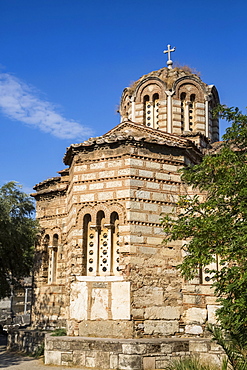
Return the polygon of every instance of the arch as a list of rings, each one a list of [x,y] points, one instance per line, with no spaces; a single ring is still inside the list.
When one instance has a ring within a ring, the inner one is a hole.
[[[142,102],[145,95],[148,95],[158,93],[161,99],[166,98],[165,92],[166,86],[165,82],[164,82],[158,78],[153,77],[149,77],[140,82],[137,86],[133,94],[133,97],[136,102]]]
[[[175,93],[174,97],[179,100],[180,93],[183,92],[188,92],[183,88],[186,87],[186,86],[191,88],[187,91],[190,93],[194,93],[195,92],[190,90],[195,89],[196,89],[197,93],[197,99],[199,99],[202,103],[204,100],[204,96],[206,93],[206,86],[200,79],[195,77],[196,76],[185,76],[176,80],[173,84],[173,91],[175,91]]]

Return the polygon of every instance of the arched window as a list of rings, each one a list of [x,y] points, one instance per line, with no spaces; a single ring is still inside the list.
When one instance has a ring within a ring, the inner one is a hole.
[[[183,92],[180,94],[181,106],[181,131],[183,132],[185,128],[185,104],[186,94],[187,93]]]
[[[48,279],[48,283],[50,283],[51,284],[56,282],[57,274],[57,261],[58,243],[58,238],[59,240],[58,234],[54,234],[53,237],[52,241],[52,245],[49,246],[50,251],[49,256],[49,266]]]
[[[159,94],[157,93],[156,92],[153,96],[153,128],[158,129],[159,127],[159,104],[160,106],[159,99]]]
[[[117,213],[118,212],[113,212],[110,219],[111,225],[112,236],[111,237],[111,272],[114,276],[119,274],[119,217]]]
[[[106,223],[105,215],[103,211],[98,211],[96,219],[96,225],[92,224],[90,215],[84,215],[83,234],[84,244],[87,250],[86,254],[87,258],[86,263],[86,274],[90,276],[98,276],[119,275],[119,246],[118,215],[116,212],[111,213],[110,223]]]
[[[190,96],[189,111],[189,130],[192,131],[193,131],[194,121],[195,121],[194,112],[195,98],[195,94],[191,94]]]
[[[50,238],[48,234],[46,234],[43,239],[43,241],[42,246],[43,244],[42,253],[42,264],[43,278],[44,278],[47,283],[48,281],[48,276],[49,258],[49,249],[48,249],[50,242]]]

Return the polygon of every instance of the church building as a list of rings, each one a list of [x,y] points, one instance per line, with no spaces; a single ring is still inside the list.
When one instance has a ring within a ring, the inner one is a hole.
[[[123,91],[119,110],[122,121],[103,135],[69,146],[63,159],[66,169],[59,171],[57,176],[41,182],[34,187],[38,219],[43,232],[37,246],[34,288],[33,326],[37,328],[65,327],[69,336],[116,338],[130,339],[136,338],[199,337],[204,335],[204,329],[207,322],[214,322],[216,303],[206,271],[201,271],[193,281],[184,281],[177,268],[183,257],[180,242],[164,244],[164,234],[160,223],[163,216],[174,212],[174,205],[179,195],[194,191],[182,184],[178,170],[184,166],[199,163],[211,145],[219,139],[219,122],[212,114],[212,109],[220,103],[216,87],[205,83],[187,67],[173,68],[169,53],[174,50],[168,45],[168,66],[146,74]]]

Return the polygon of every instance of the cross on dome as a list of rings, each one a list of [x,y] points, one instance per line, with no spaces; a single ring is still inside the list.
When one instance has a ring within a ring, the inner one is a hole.
[[[164,50],[163,53],[166,54],[167,52],[168,56],[168,60],[167,63],[168,69],[172,69],[172,65],[173,63],[171,59],[171,52],[174,52],[176,48],[177,47],[173,47],[171,50],[171,46],[168,44],[167,46],[168,50]]]

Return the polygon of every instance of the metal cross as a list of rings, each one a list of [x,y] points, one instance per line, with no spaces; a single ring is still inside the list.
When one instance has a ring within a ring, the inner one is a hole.
[[[167,45],[168,50],[163,51],[164,55],[165,54],[167,53],[168,55],[168,59],[167,64],[169,69],[172,69],[172,65],[173,63],[171,59],[171,52],[174,52],[176,48],[177,47],[174,47],[171,49],[170,45]]]

